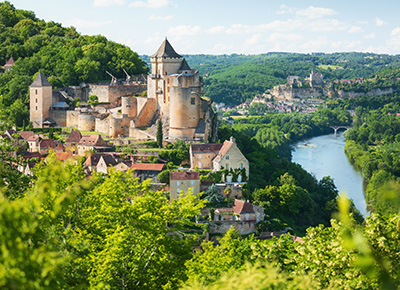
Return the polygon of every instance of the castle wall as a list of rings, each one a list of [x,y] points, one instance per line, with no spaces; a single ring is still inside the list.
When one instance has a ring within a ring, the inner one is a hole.
[[[137,116],[138,108],[137,104],[138,102],[138,98],[130,97],[122,97],[121,104],[122,108],[121,109],[123,115],[127,115],[129,117],[135,117]]]
[[[174,139],[178,138],[180,139],[193,138],[195,130],[199,121],[200,111],[200,99],[198,95],[192,93],[193,89],[189,87],[188,88],[178,87],[170,87],[171,98],[170,103],[170,123],[169,138]]]
[[[157,104],[155,99],[148,98],[145,103],[138,116],[134,121],[135,123],[135,127],[141,127],[150,125],[151,122],[157,110]]]
[[[123,125],[122,124],[122,119],[118,119],[111,117],[110,116],[109,122],[110,126],[109,127],[109,137],[114,138],[116,138],[120,135],[124,135],[125,133],[125,129]]]
[[[109,135],[109,128],[110,126],[108,118],[100,119],[101,118],[96,118],[95,123],[95,131],[104,134]]]
[[[66,127],[71,127],[75,128],[78,127],[78,120],[80,112],[79,111],[75,111],[69,110],[71,111],[67,111],[66,118],[67,118],[67,122]]]
[[[133,127],[129,127],[129,137],[138,140],[144,140],[153,139],[143,131],[140,130]]]
[[[50,119],[56,122],[57,126],[64,127],[66,127],[67,123],[67,111],[59,110],[50,110],[49,113]]]
[[[78,119],[78,130],[83,131],[95,131],[95,125],[96,117],[95,115],[87,114],[79,114]]]
[[[107,85],[100,85],[90,84],[87,93],[87,97],[92,94],[97,96],[99,102],[108,102],[115,106],[121,106],[121,97],[125,96],[129,96],[140,95],[147,89],[147,85],[111,85],[113,86]]]

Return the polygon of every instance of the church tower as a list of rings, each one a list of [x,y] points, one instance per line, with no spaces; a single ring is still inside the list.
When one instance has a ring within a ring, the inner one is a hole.
[[[32,123],[34,128],[39,128],[43,127],[43,121],[47,118],[49,118],[50,110],[52,103],[52,87],[43,73],[39,71],[38,75],[30,86],[30,120]]]

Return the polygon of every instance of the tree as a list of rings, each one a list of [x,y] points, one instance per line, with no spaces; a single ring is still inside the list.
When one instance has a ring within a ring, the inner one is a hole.
[[[162,122],[160,118],[158,121],[157,127],[157,131],[156,135],[157,143],[158,148],[162,148],[163,146],[163,133]]]

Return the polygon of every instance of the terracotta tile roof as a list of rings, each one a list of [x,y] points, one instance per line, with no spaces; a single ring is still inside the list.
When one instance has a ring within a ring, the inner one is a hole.
[[[7,61],[5,64],[6,65],[10,65],[8,66],[13,65],[15,64],[13,57],[11,56]]]
[[[55,149],[56,150],[60,150],[64,151],[65,149],[62,143],[59,143]]]
[[[84,135],[80,140],[78,144],[78,145],[93,146],[106,146],[106,144],[104,140],[102,139],[101,135]]]
[[[144,171],[162,171],[165,169],[165,165],[164,164],[160,164],[142,163],[135,163],[129,168],[132,169]]]
[[[38,141],[39,140],[39,136],[35,135],[29,137],[28,136],[27,141]]]
[[[82,135],[79,130],[72,130],[69,136],[65,142],[68,143],[77,143],[81,140],[82,136]]]
[[[217,154],[220,150],[223,145],[224,144],[191,144],[190,146],[193,153],[201,154],[204,153],[213,153]]]
[[[42,139],[39,143],[40,150],[41,149],[54,149],[58,146],[57,145],[53,139]]]
[[[73,155],[71,152],[57,152],[56,154],[56,158],[61,161],[64,161],[74,156]]]
[[[199,180],[200,178],[200,172],[194,171],[186,171],[184,172],[170,172],[170,180]]]
[[[42,159],[44,157],[38,152],[25,152],[22,156],[23,159],[27,159],[36,158]]]
[[[233,208],[235,213],[238,214],[250,213],[254,213],[253,206],[252,204],[242,200],[238,200],[236,198],[235,201]]]
[[[213,212],[218,213],[223,213],[232,212],[233,214],[234,210],[233,208],[218,208]]]
[[[232,146],[233,142],[226,140],[225,140],[223,144],[223,145],[215,158],[216,161],[220,161],[221,159],[222,158],[223,158],[230,148]]]
[[[28,138],[35,135],[33,131],[21,131],[17,132],[19,133],[21,137],[25,140],[28,140]]]

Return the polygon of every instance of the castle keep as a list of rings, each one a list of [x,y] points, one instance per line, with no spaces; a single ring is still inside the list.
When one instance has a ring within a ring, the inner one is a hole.
[[[211,107],[211,100],[203,96],[203,79],[196,70],[192,69],[181,55],[177,54],[166,38],[155,54],[150,57],[151,65],[151,74],[147,76],[147,84],[134,83],[129,80],[122,84],[114,81],[108,85],[91,84],[54,90],[41,71],[30,87],[30,119],[34,127],[56,126],[65,127],[75,127],[83,131],[96,131],[114,138],[120,136],[142,139],[155,138],[154,125],[160,117],[163,123],[166,139],[171,140],[179,139],[189,141],[215,141],[216,135],[216,117]],[[100,104],[93,106],[83,106],[73,109],[68,105],[75,98],[79,98],[81,102],[86,102],[90,95],[97,95]],[[142,131],[142,127],[152,127],[150,130]],[[141,95],[147,88],[147,96]]]

